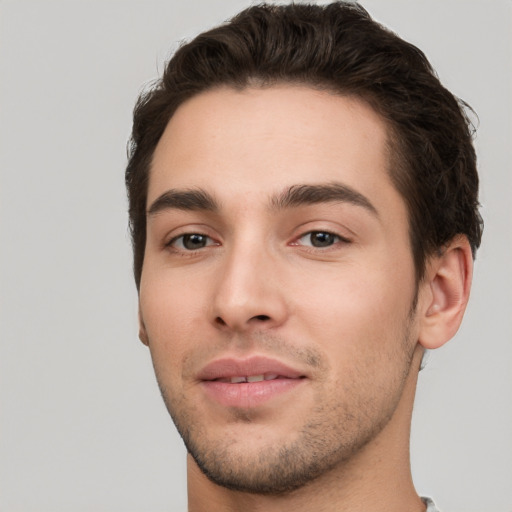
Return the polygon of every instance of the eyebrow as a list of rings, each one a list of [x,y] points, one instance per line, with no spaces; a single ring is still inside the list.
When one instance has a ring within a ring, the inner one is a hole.
[[[151,205],[147,212],[150,217],[165,210],[172,209],[195,211],[208,211],[215,212],[220,209],[214,197],[205,191],[199,189],[195,190],[175,190],[171,189],[159,196]]]
[[[271,207],[277,210],[321,203],[349,203],[363,208],[378,217],[378,211],[368,198],[354,189],[341,183],[334,182],[332,183],[315,185],[309,184],[293,185],[271,200]]]
[[[299,184],[291,186],[270,199],[270,209],[275,210],[280,210],[302,206],[323,203],[349,203],[363,208],[378,217],[378,211],[367,197],[347,185],[335,182],[326,184]],[[165,210],[174,209],[189,211],[203,211],[218,212],[220,208],[214,197],[209,193],[201,189],[181,190],[171,189],[159,196],[151,205],[147,212],[149,216],[153,216]]]

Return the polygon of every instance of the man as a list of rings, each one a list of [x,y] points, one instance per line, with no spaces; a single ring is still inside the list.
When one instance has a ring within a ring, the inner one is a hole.
[[[374,22],[361,6],[349,3],[325,5],[252,6],[226,24],[205,33],[178,49],[155,88],[142,95],[136,106],[127,175],[136,282],[139,293],[140,339],[149,346],[162,396],[188,450],[189,510],[435,511],[432,500],[419,498],[412,483],[409,462],[409,432],[416,382],[425,349],[439,348],[457,332],[469,297],[473,257],[480,243],[482,225],[478,210],[478,183],[471,129],[461,103],[441,85],[422,52]]]

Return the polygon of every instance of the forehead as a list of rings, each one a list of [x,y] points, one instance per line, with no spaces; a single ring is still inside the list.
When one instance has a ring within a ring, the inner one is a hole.
[[[248,88],[240,91],[224,87],[201,93],[179,107],[169,122],[155,150],[151,169],[148,196],[148,204],[168,189],[181,188],[206,188],[217,196],[255,198],[263,199],[279,190],[296,184],[311,183],[340,182],[378,199],[385,189],[401,202],[389,179],[388,132],[385,122],[368,104],[354,97],[337,95],[303,86],[281,85],[265,88]]]

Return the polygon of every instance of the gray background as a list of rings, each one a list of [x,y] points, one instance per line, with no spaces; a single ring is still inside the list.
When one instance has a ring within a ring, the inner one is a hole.
[[[142,84],[155,77],[178,40],[218,23],[249,3],[241,0],[135,1],[12,0],[0,2],[0,195],[1,256],[0,267],[1,306],[0,329],[0,508],[1,512],[157,511],[186,509],[184,450],[161,401],[147,350],[137,340],[136,295],[132,280],[123,179],[125,148],[131,125],[131,109]],[[472,105],[481,117],[477,145],[481,172],[483,213],[486,223],[483,247],[478,255],[472,297],[463,327],[453,341],[433,354],[421,376],[413,423],[412,466],[418,492],[434,496],[444,510],[452,512],[512,512],[512,323],[512,227],[510,153],[512,122],[512,3],[508,0],[453,1],[370,0],[362,2],[378,20],[425,50],[445,84]]]

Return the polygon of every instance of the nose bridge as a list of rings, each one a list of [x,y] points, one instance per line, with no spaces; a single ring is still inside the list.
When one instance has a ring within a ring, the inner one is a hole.
[[[230,247],[226,248],[222,267],[217,277],[217,285],[214,300],[214,319],[216,323],[237,330],[249,329],[255,326],[276,326],[283,322],[286,315],[286,309],[284,297],[277,281],[278,265],[274,254],[259,236],[258,240],[246,233],[244,237],[234,241]]]

